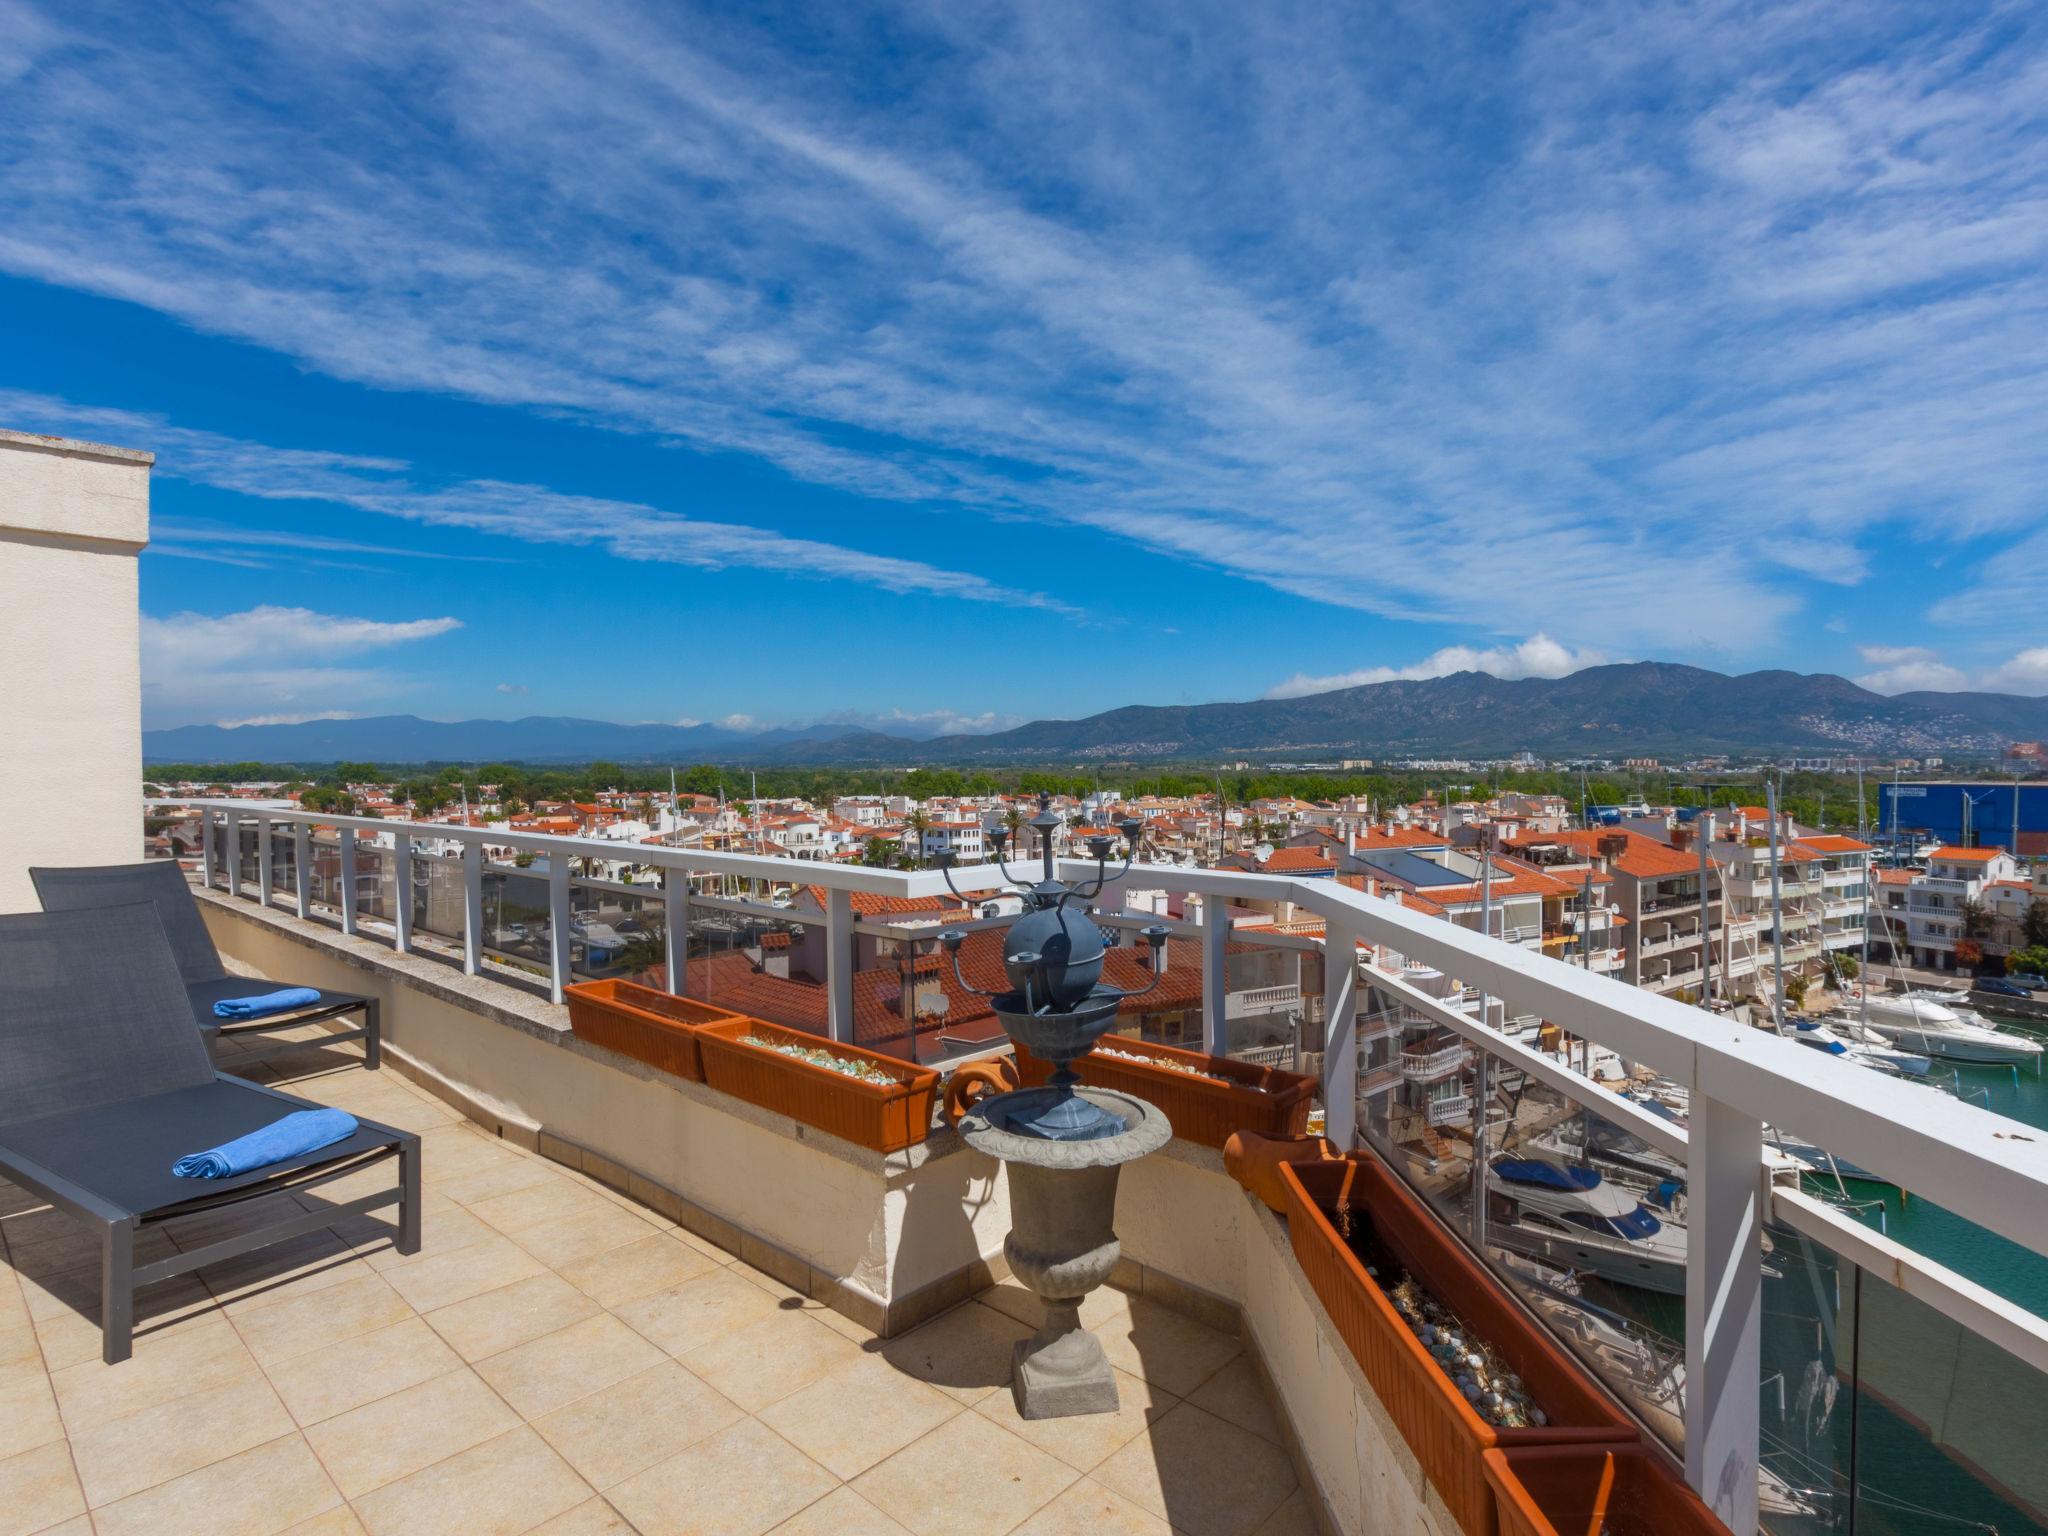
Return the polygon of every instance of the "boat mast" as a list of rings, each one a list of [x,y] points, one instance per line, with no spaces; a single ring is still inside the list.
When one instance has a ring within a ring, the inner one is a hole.
[[[1859,758],[1857,768],[1858,841],[1866,844],[1865,852],[1859,856],[1863,860],[1861,937],[1859,955],[1859,1040],[1867,1042],[1869,1035],[1867,1018],[1869,978],[1869,932],[1871,885],[1875,870],[1867,848],[1865,790],[1862,765]]]
[[[1767,811],[1769,822],[1769,843],[1774,985],[1774,1027],[1782,1032],[1785,1021],[1785,992],[1783,970],[1783,953],[1777,786],[1775,778],[1766,779]]]

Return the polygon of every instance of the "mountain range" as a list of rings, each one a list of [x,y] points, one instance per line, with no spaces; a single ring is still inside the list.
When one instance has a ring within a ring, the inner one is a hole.
[[[1711,753],[1991,752],[2014,740],[2048,738],[2048,698],[1965,692],[1879,695],[1836,675],[1762,671],[1735,676],[1675,663],[1637,662],[1588,668],[1563,678],[1504,680],[1480,672],[1371,684],[1301,697],[1176,706],[1133,705],[1074,720],[1039,720],[1002,732],[921,739],[830,724],[749,733],[714,725],[622,724],[565,717],[439,722],[401,715],[234,727],[195,725],[144,732],[144,758],[158,762],[577,762],[591,760],[784,764],[1003,764],[1229,758],[1296,760],[1340,757],[1501,756],[1523,749],[1551,758],[1697,755]]]

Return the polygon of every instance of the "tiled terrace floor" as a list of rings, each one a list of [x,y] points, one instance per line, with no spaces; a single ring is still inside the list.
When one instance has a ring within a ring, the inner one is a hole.
[[[99,1362],[96,1250],[64,1219],[0,1182],[0,1533],[400,1533],[701,1536],[1125,1536],[1310,1536],[1315,1528],[1257,1375],[1236,1339],[1146,1302],[1104,1290],[1089,1315],[1122,1375],[1118,1415],[1030,1424],[1016,1418],[1007,1389],[1010,1351],[1035,1303],[1018,1288],[1000,1287],[899,1339],[885,1342],[605,1187],[481,1132],[391,1071],[370,1075],[340,1059],[292,1082],[304,1094],[424,1134],[424,1250],[404,1259],[366,1229],[327,1231],[142,1292],[134,1359],[112,1369]],[[222,1231],[218,1215],[169,1237],[193,1245]]]

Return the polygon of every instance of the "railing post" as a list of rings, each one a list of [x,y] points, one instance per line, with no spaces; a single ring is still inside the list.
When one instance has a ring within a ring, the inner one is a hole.
[[[1203,987],[1202,998],[1203,1050],[1210,1055],[1227,1055],[1227,945],[1231,927],[1228,902],[1216,893],[1204,893],[1202,905],[1202,955]]]
[[[394,833],[392,860],[394,875],[394,893],[395,949],[398,954],[411,953],[414,915],[411,844],[409,832],[399,831]]]
[[[199,817],[199,854],[201,885],[209,890],[214,887],[213,849],[214,845],[213,817],[211,812],[201,809]]]
[[[312,845],[310,825],[303,820],[293,824],[294,854],[294,880],[297,915],[303,920],[311,917],[311,856]]]
[[[827,891],[826,916],[826,960],[829,1031],[832,1039],[846,1043],[854,1041],[854,997],[853,982],[855,951],[854,918],[850,893],[839,888]]]
[[[462,855],[464,923],[463,967],[465,974],[475,975],[481,972],[484,918],[482,885],[483,867],[481,843],[472,839],[464,841]]]
[[[272,905],[274,880],[273,850],[272,846],[273,828],[271,819],[267,815],[258,818],[258,904],[265,907]]]
[[[340,898],[341,923],[344,934],[352,936],[358,932],[357,903],[357,848],[354,828],[343,826],[338,829],[338,845],[341,889]]]
[[[664,954],[667,989],[672,995],[689,996],[687,970],[690,912],[688,871],[664,866],[662,873],[664,904],[665,949]]]
[[[548,888],[550,919],[550,998],[558,1005],[564,1001],[564,989],[572,978],[570,877],[567,856],[558,851],[551,851],[548,856]]]
[[[1322,1094],[1325,1110],[1325,1134],[1342,1152],[1348,1152],[1356,1143],[1356,1104],[1358,1089],[1357,1041],[1358,935],[1333,923],[1326,928],[1323,963],[1324,1047]]]
[[[1760,1417],[1763,1189],[1761,1124],[1756,1117],[1710,1097],[1695,1086],[1690,1097],[1687,1156],[1687,1206],[1685,1470],[1686,1480],[1732,1531],[1757,1530]]]
[[[224,816],[224,836],[229,894],[234,897],[241,896],[240,845],[240,818],[231,812]]]

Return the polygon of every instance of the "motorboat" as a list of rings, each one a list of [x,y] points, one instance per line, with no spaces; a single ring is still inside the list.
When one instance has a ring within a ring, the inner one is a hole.
[[[1860,1021],[1871,1031],[1899,1047],[1955,1062],[2003,1065],[2029,1065],[2039,1072],[2043,1048],[2039,1040],[1994,1027],[1968,1008],[1958,1008],[1943,1000],[1949,994],[1923,993],[1868,995],[1859,1004]]]
[[[1673,1439],[1682,1438],[1685,1371],[1682,1347],[1634,1320],[1583,1298],[1577,1276],[1507,1250],[1500,1261],[1521,1297],[1580,1358],[1590,1365],[1606,1386],[1620,1394],[1657,1430]]]
[[[1686,1230],[1655,1211],[1640,1195],[1591,1166],[1549,1158],[1503,1156],[1489,1162],[1486,1183],[1488,1203],[1486,1231],[1490,1242],[1559,1268],[1600,1276],[1613,1282],[1671,1294],[1685,1293]]]
[[[1873,1034],[1869,1040],[1848,1040],[1817,1019],[1799,1019],[1787,1033],[1789,1038],[1821,1052],[1889,1075],[1926,1076],[1931,1069],[1930,1057],[1886,1042],[1883,1037]]]

